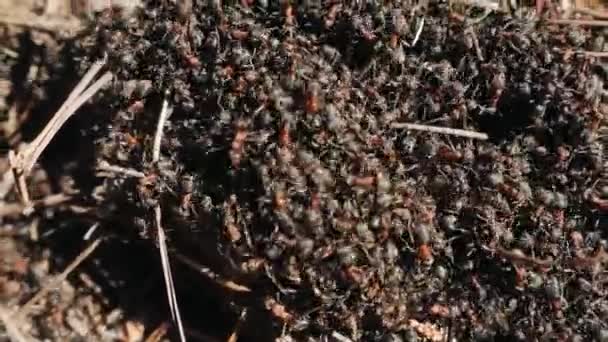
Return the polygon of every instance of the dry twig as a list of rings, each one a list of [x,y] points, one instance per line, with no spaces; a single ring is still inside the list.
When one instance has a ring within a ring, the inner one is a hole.
[[[34,200],[30,207],[34,209],[38,208],[45,208],[57,206],[68,202],[74,198],[73,196],[61,193],[57,194],[53,194],[38,200]],[[0,218],[2,217],[22,215],[27,207],[21,203],[12,203],[8,204],[3,204],[0,208]]]
[[[587,57],[604,58],[608,57],[608,51],[572,51],[569,53],[576,54],[582,54],[586,56]]]
[[[96,169],[99,171],[125,175],[126,176],[137,178],[143,178],[146,176],[143,172],[132,169],[114,165],[112,165],[105,161],[98,162]]]
[[[465,4],[471,6],[478,7],[486,9],[495,11],[499,11],[501,10],[500,5],[498,1],[480,0],[459,0],[460,3]]]
[[[460,129],[451,128],[408,123],[392,123],[390,128],[413,130],[434,133],[444,134],[474,139],[487,140],[488,136],[487,134],[478,132]]]
[[[30,172],[41,154],[59,130],[72,115],[101,88],[111,80],[112,74],[108,71],[89,87],[89,85],[101,69],[105,63],[103,62],[96,62],[87,72],[52,118],[37,137],[17,154],[13,150],[9,151],[9,162],[15,178],[18,190],[21,196],[22,202],[26,207],[30,207],[30,199],[25,180],[25,178]]]
[[[336,331],[333,331],[331,335],[334,339],[340,342],[353,342],[351,339],[343,335]]]
[[[25,317],[36,303],[41,299],[51,290],[56,288],[67,278],[70,273],[92,254],[101,242],[102,240],[98,238],[94,241],[77,256],[66,268],[62,273],[55,277],[48,283],[40,289],[36,295],[35,295],[18,310],[15,314],[16,317],[21,318]]]
[[[165,233],[161,223],[162,219],[160,205],[157,204],[154,209],[155,215],[159,247],[163,272],[172,319],[177,325],[180,336],[180,340],[184,342],[186,341],[178,304],[175,290],[167,247]]]
[[[601,27],[608,27],[608,20],[589,20],[569,19],[551,19],[553,20],[549,20],[546,22],[550,24],[561,25],[578,25],[582,26]]]
[[[169,111],[168,100],[166,95],[163,101],[161,111],[159,117],[158,123],[157,124],[156,133],[154,137],[153,147],[152,154],[153,162],[157,162],[160,158],[160,152],[161,144],[163,133],[163,129],[167,119]]]
[[[425,22],[425,18],[423,17],[422,17],[417,30],[414,38],[411,44],[412,47],[414,47],[418,41],[422,33]]]
[[[30,28],[36,30],[53,33],[61,32],[65,32],[73,36],[83,29],[81,21],[74,17],[67,18],[63,17],[47,15],[43,16],[37,15],[29,11],[15,11],[4,7],[0,7],[0,23],[8,25],[20,26]]]
[[[584,14],[582,15],[588,15],[594,17],[598,19],[608,20],[608,11],[602,10],[596,10],[588,8],[582,7],[576,7],[569,10],[576,13]]]
[[[105,62],[96,62],[87,72],[82,79],[77,85],[63,104],[43,130],[36,138],[33,142],[28,145],[24,151],[21,151],[17,157],[18,165],[24,173],[29,173],[37,160],[46,147],[59,130],[72,115],[102,87],[111,80],[112,76],[110,72],[107,72],[99,79],[89,87],[87,87],[103,66]]]
[[[87,231],[83,236],[83,240],[86,241],[90,240],[92,236],[97,229],[100,225],[100,223],[99,222],[95,222],[94,224],[90,226],[90,227]]]
[[[234,281],[222,279],[222,278],[210,269],[201,265],[187,256],[178,253],[174,253],[174,256],[180,261],[186,265],[199,272],[215,282],[220,286],[226,289],[231,291],[247,293],[253,291],[248,287],[235,283]]]
[[[174,285],[168,251],[166,243],[166,238],[164,230],[162,226],[162,213],[160,204],[157,204],[154,209],[156,228],[162,267],[172,319],[177,325],[181,341],[186,341],[185,334],[181,318]],[[163,132],[163,128],[166,122],[168,115],[168,101],[167,96],[165,96],[160,114],[154,139],[153,152],[153,163],[157,163],[160,158],[160,149]]]

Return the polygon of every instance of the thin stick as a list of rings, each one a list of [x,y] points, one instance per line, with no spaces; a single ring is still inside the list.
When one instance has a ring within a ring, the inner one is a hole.
[[[418,124],[404,123],[392,123],[390,128],[413,130],[434,133],[444,134],[456,136],[473,139],[488,140],[488,134],[472,131],[452,128],[432,126]]]
[[[58,109],[39,135],[27,147],[24,151],[19,153],[19,159],[22,164],[22,170],[27,173],[30,170],[25,168],[25,164],[29,164],[29,159],[33,159],[31,155],[36,148],[47,140],[50,140],[59,128],[58,124],[65,115],[65,112],[84,91],[94,77],[99,71],[103,65],[101,62],[97,62],[88,70],[59,109]],[[26,152],[29,152],[26,156]]]
[[[68,276],[75,269],[94,252],[101,242],[102,240],[99,238],[95,240],[86,248],[67,266],[65,270],[40,289],[36,295],[35,295],[19,309],[15,312],[15,316],[19,318],[25,317],[34,305],[41,299],[51,290],[60,286],[61,284]]]
[[[72,115],[101,88],[113,78],[112,74],[108,71],[99,79],[64,109],[64,112],[58,112],[56,121],[47,126],[41,135],[40,134],[32,145],[31,151],[27,159],[25,159],[23,170],[29,173],[39,156],[59,130]]]
[[[460,0],[454,3],[460,3],[471,6],[485,8],[483,9],[488,9],[496,11],[500,11],[501,10],[499,5],[498,2],[483,0]]]
[[[34,200],[30,205],[33,209],[39,208],[43,208],[54,207],[62,204],[68,202],[75,197],[61,193],[57,194],[50,195],[38,200]],[[10,216],[22,215],[27,206],[22,203],[12,203],[8,204],[3,204],[0,208],[0,218]]]
[[[99,80],[89,88],[87,88],[91,82],[103,66],[103,62],[96,62],[87,72],[79,82],[47,125],[48,129],[47,131],[43,131],[44,134],[40,134],[37,138],[43,141],[46,139],[52,139],[52,136],[74,112],[80,106],[79,101],[82,103],[86,102],[98,89],[96,89]],[[72,112],[68,112],[72,107],[76,107]],[[80,100],[85,97],[87,97],[84,100]],[[49,133],[51,136],[47,137]],[[95,89],[92,92],[91,89]],[[106,76],[105,74],[102,78]]]
[[[25,180],[25,176],[20,165],[18,157],[13,150],[9,150],[8,155],[8,159],[16,186],[18,192],[20,196],[23,207],[23,211],[28,214],[32,211],[30,209],[31,205],[29,193]]]
[[[26,184],[25,179],[42,153],[59,130],[72,115],[101,88],[111,80],[112,74],[107,72],[88,88],[86,88],[103,66],[104,62],[96,62],[87,72],[42,131],[35,139],[17,154],[13,150],[9,151],[9,161],[22,202],[26,207],[26,211],[31,211],[30,204],[30,199]]]
[[[424,16],[421,20],[414,38],[411,44],[412,47],[414,47],[419,39],[421,35],[425,23],[425,19]]]
[[[581,13],[579,14],[589,15],[594,17],[600,19],[608,20],[608,11],[602,10],[594,10],[589,8],[581,7],[577,7],[571,9],[572,12]]]
[[[173,320],[177,325],[181,341],[186,342],[184,328],[182,322],[173,280],[165,233],[162,224],[162,211],[159,203],[154,208],[155,219],[157,230],[157,235],[162,266],[170,309]],[[168,93],[166,93],[163,102],[154,139],[153,148],[153,155],[152,162],[155,163],[160,159],[160,147],[163,134],[163,130],[168,114]]]
[[[583,54],[588,57],[603,58],[604,58],[608,57],[608,51],[582,51],[578,50],[580,51],[572,51],[569,53],[578,54]]]
[[[0,23],[10,25],[21,26],[41,31],[55,33],[59,31],[68,32],[72,35],[74,35],[83,29],[82,22],[72,16],[68,18],[55,18],[52,16],[47,15],[43,16],[33,14],[28,11],[19,11],[15,13],[14,9],[3,6],[0,9]]]
[[[83,240],[86,241],[90,240],[90,239],[93,234],[97,229],[100,225],[100,224],[98,221],[91,226],[83,236]]]
[[[58,111],[59,112],[63,112],[67,107],[70,104],[80,95],[85,91],[87,87],[102,68],[104,65],[104,61],[97,61],[92,65],[75,87],[69,95]]]
[[[549,20],[546,22],[550,24],[561,25],[578,25],[582,26],[603,27],[608,27],[608,21],[602,20],[589,20],[567,19],[551,19],[553,20]]]
[[[250,288],[243,285],[238,284],[233,281],[223,279],[209,268],[201,265],[187,256],[177,253],[172,254],[180,261],[194,270],[199,272],[210,279],[214,281],[219,285],[224,288],[232,291],[239,292],[247,293],[252,291]]]
[[[170,309],[173,321],[177,324],[181,342],[186,342],[185,334],[181,318],[174,285],[169,257],[166,242],[166,238],[164,230],[161,223],[162,217],[160,205],[157,204],[154,209],[157,229],[158,240],[162,266]]]
[[[146,175],[142,172],[133,169],[109,164],[107,161],[100,161],[96,168],[99,171],[109,172],[111,173],[122,174],[126,176],[137,178],[144,178]]]
[[[160,158],[160,154],[161,142],[163,134],[163,128],[166,122],[168,114],[168,108],[169,108],[167,96],[166,94],[162,104],[162,108],[160,113],[153,144],[153,162],[157,162]]]
[[[333,331],[331,335],[333,338],[340,342],[353,342],[351,339],[343,335],[336,331]]]

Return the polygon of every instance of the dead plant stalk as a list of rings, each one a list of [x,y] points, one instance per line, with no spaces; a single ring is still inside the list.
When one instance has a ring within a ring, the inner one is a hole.
[[[90,68],[73,90],[39,135],[30,143],[16,154],[13,150],[9,151],[9,162],[16,181],[17,188],[21,196],[22,203],[27,207],[31,207],[31,202],[25,178],[31,171],[37,160],[53,138],[69,118],[75,114],[78,109],[112,79],[112,74],[109,72],[104,73],[99,79],[89,86],[89,85],[105,64],[103,61],[98,61]]]
[[[157,230],[157,235],[162,266],[170,309],[173,321],[176,323],[179,333],[181,341],[186,342],[184,327],[182,323],[173,280],[165,233],[162,224],[162,211],[159,203],[154,207],[155,223]],[[163,101],[152,148],[152,162],[157,163],[160,158],[160,151],[164,126],[168,117],[169,107],[167,93]]]
[[[563,25],[575,25],[595,27],[608,27],[608,20],[590,20],[568,19],[554,19],[552,20],[548,20],[549,25],[550,24]]]
[[[421,131],[425,132],[443,134],[456,136],[473,139],[488,140],[488,134],[473,131],[444,127],[433,126],[417,124],[405,123],[393,123],[390,127],[397,129],[401,129]]]

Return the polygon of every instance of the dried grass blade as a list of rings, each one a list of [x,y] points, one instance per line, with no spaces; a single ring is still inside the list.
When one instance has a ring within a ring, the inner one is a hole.
[[[110,72],[107,72],[88,88],[84,92],[65,108],[63,112],[55,116],[57,119],[53,122],[49,123],[41,135],[36,139],[34,143],[30,145],[32,149],[27,157],[24,159],[22,169],[24,172],[29,173],[40,155],[58,131],[73,114],[98,91],[110,81],[113,77]]]
[[[160,150],[161,142],[163,134],[163,128],[167,119],[169,106],[167,96],[163,99],[162,107],[157,125],[156,133],[154,138],[153,147],[153,162],[157,162],[160,158]]]
[[[186,341],[185,334],[181,318],[174,285],[168,252],[166,242],[166,238],[164,230],[161,223],[162,219],[160,205],[156,205],[154,209],[157,229],[157,235],[161,259],[161,263],[167,292],[167,296],[173,321],[177,324],[178,329],[181,341]]]
[[[473,139],[488,140],[488,134],[472,131],[445,127],[431,126],[418,124],[404,123],[392,123],[391,128],[412,130],[450,135]]]

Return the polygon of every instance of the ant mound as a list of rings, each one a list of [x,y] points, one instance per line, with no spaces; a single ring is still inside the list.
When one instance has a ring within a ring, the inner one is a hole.
[[[241,318],[242,335],[255,339],[316,340],[329,337],[341,341],[460,340],[526,340],[550,338],[580,340],[607,335],[608,303],[604,295],[607,289],[599,271],[608,259],[604,251],[608,186],[606,182],[606,122],[605,67],[590,55],[571,52],[595,46],[589,30],[583,27],[564,29],[544,22],[493,14],[469,20],[450,13],[445,3],[432,1],[427,6],[385,5],[268,5],[266,1],[243,1],[239,6],[203,1],[179,3],[147,1],[133,18],[120,20],[106,13],[98,21],[91,55],[106,55],[109,67],[119,81],[111,92],[113,116],[109,133],[96,137],[100,162],[137,172],[111,172],[100,187],[106,215],[122,218],[121,230],[131,230],[155,240],[155,208],[160,208],[171,261],[180,266],[174,277],[186,324],[197,325],[195,295],[207,291],[219,294],[214,308]],[[185,274],[189,270],[208,280],[205,290]],[[157,124],[160,110],[169,116],[158,137]],[[160,142],[160,156],[151,147],[156,133]]]

